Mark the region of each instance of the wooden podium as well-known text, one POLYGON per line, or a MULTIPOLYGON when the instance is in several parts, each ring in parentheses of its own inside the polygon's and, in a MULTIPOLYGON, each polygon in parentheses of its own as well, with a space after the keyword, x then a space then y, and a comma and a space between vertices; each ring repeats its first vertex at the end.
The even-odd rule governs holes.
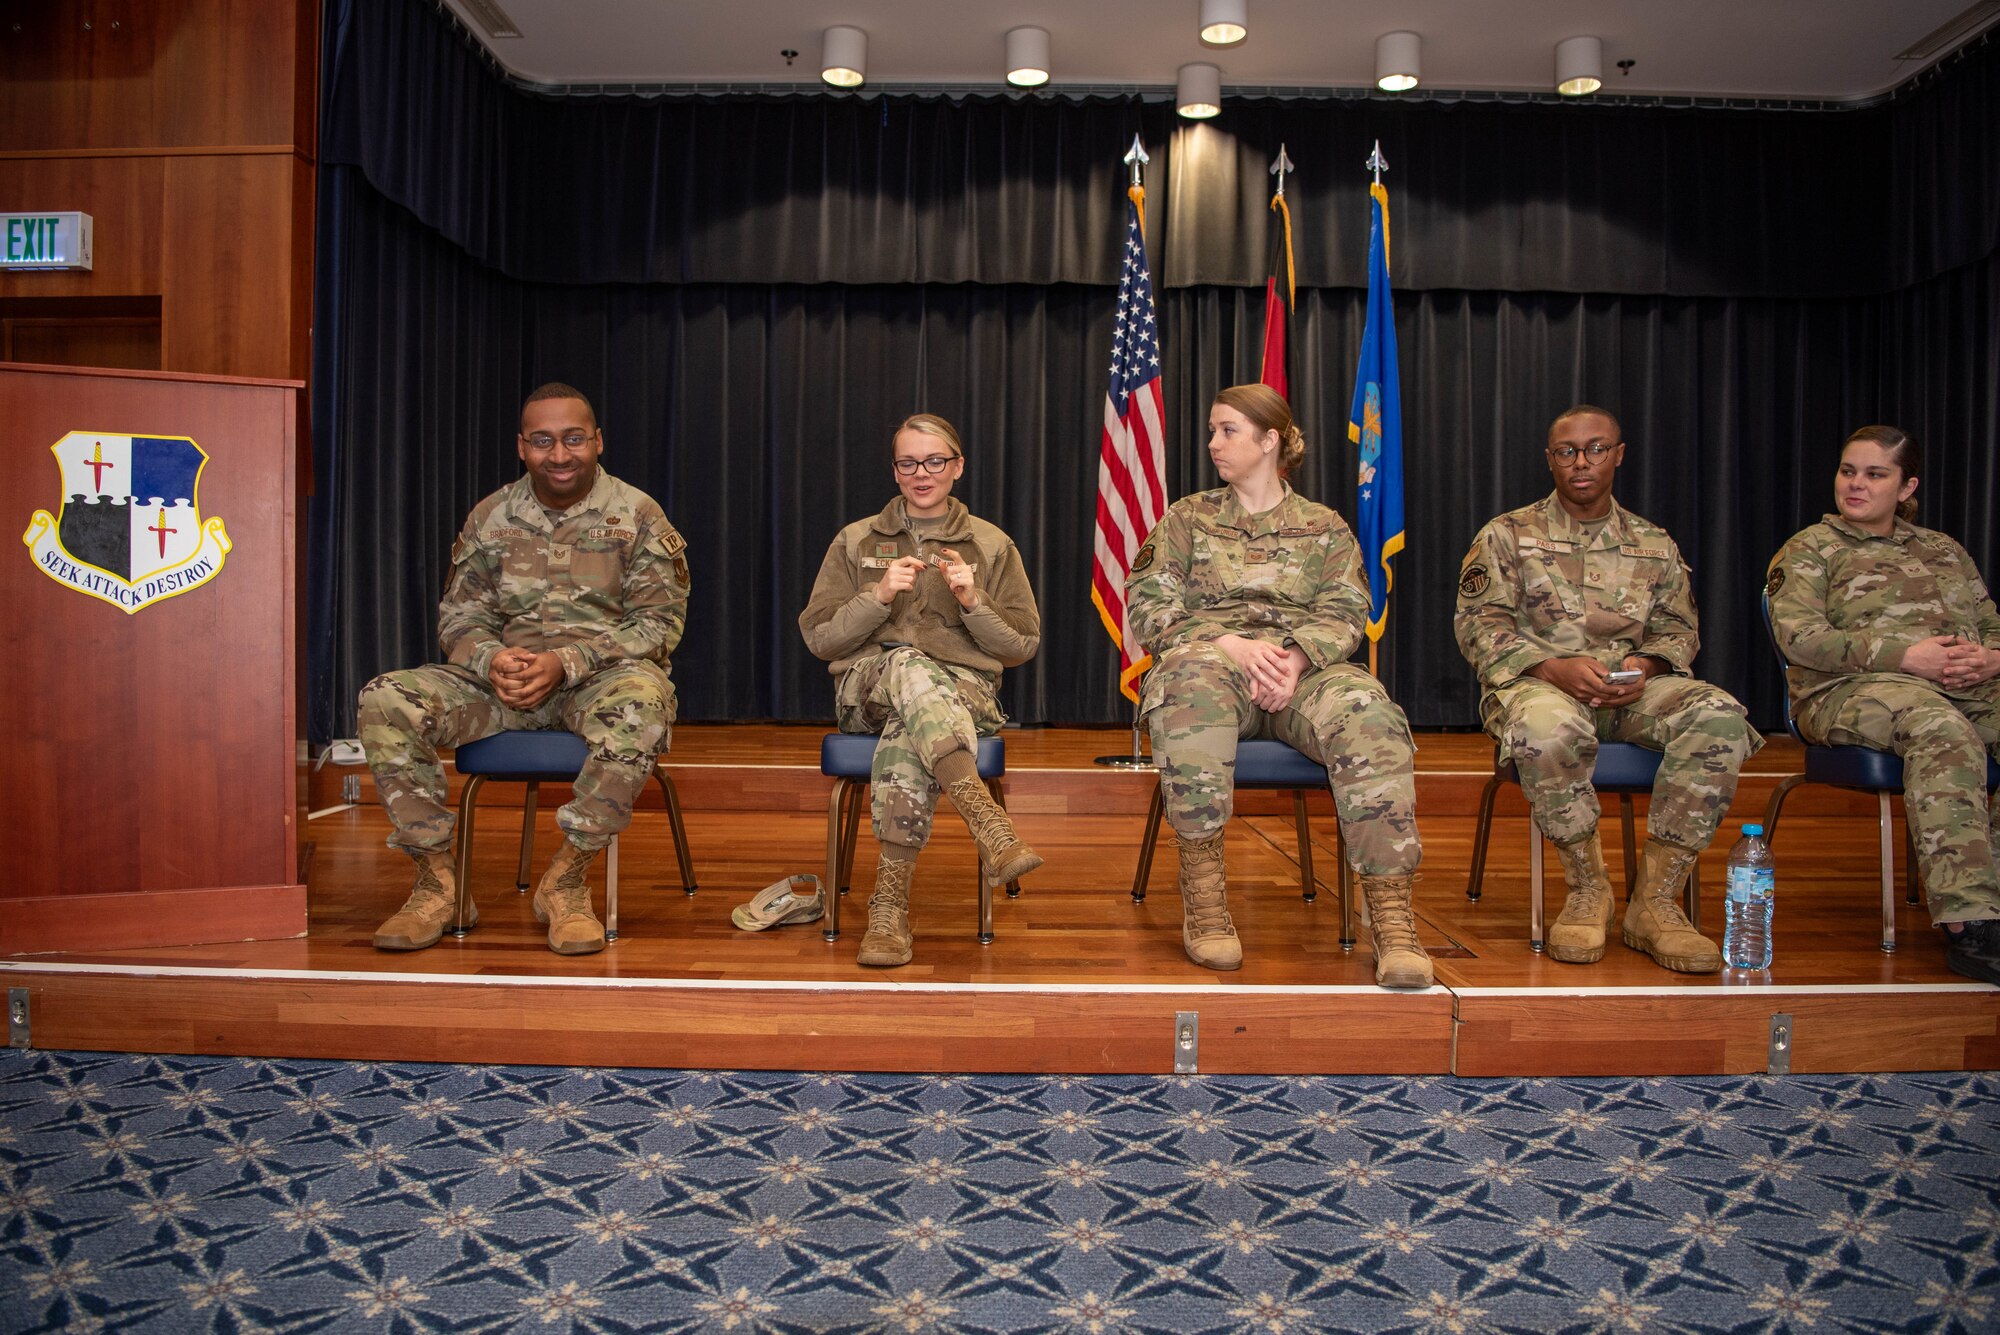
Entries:
POLYGON ((0 955, 298 936, 307 928, 297 812, 297 535, 299 382, 0 363, 0 484, 12 533, 23 537, 0 551, 0 592, 10 643, 0 658, 0 696, 7 704, 0 759, 0 955))

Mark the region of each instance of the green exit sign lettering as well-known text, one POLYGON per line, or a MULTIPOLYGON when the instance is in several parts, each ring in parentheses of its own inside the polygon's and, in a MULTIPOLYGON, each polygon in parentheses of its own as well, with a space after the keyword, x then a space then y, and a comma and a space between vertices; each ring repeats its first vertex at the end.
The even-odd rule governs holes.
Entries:
POLYGON ((89 214, 74 211, 34 213, 0 213, 0 270, 92 270, 93 219, 89 214))

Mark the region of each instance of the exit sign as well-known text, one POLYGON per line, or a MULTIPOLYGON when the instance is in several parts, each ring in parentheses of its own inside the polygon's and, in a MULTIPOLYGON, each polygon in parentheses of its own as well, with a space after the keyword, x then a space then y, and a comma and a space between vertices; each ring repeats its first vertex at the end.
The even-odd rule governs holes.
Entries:
POLYGON ((19 270, 92 270, 93 219, 88 213, 70 211, 41 213, 0 213, 0 269, 19 270))

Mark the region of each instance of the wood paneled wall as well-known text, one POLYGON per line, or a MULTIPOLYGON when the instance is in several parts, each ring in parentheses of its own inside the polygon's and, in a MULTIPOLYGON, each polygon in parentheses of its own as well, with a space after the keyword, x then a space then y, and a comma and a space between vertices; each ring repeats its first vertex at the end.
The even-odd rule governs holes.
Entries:
POLYGON ((79 209, 95 218, 96 269, 88 274, 0 273, 0 298, 159 296, 161 303, 161 366, 183 372, 304 379, 308 371, 320 0, 101 0, 93 5, 9 6, 0 31, 0 211, 79 209))

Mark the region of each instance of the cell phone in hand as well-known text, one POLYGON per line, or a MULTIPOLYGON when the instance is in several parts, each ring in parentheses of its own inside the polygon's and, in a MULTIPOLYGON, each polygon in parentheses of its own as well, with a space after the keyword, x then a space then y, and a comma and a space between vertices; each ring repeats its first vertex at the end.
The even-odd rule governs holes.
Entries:
POLYGON ((1607 678, 1610 683, 1622 685, 1639 681, 1644 677, 1643 670, 1637 669, 1620 669, 1609 672, 1607 678))

